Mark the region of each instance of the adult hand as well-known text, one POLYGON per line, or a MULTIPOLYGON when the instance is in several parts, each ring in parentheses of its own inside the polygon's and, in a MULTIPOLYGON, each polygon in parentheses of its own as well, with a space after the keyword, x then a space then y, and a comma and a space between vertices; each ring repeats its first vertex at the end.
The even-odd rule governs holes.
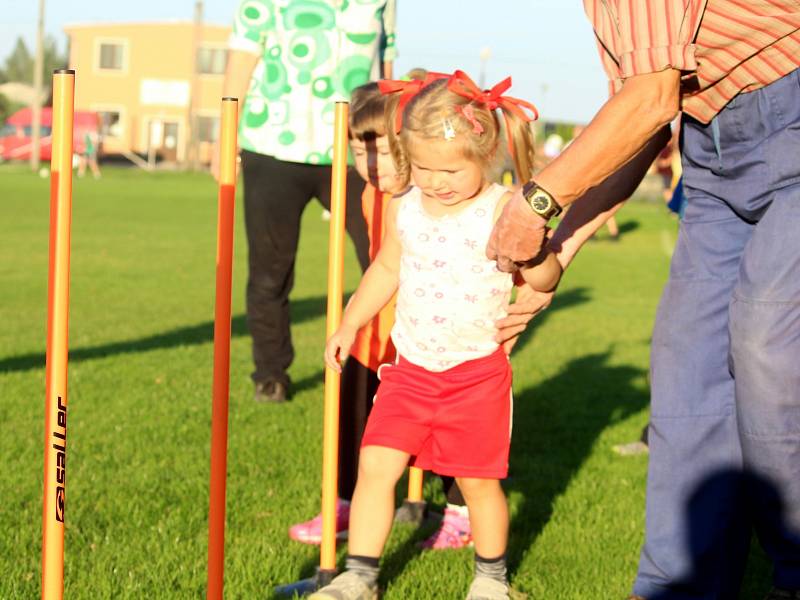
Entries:
POLYGON ((486 254, 489 259, 497 262, 498 269, 505 272, 512 272, 517 269, 517 263, 527 262, 539 254, 543 244, 546 228, 546 221, 533 212, 523 196, 522 191, 518 190, 507 203, 493 229, 487 247, 486 254))
POLYGON ((509 354, 517 342, 521 333, 526 329, 527 325, 533 317, 547 308, 550 304, 555 292, 540 292, 533 289, 527 285, 518 288, 516 301, 508 307, 507 316, 495 322, 498 331, 494 339, 503 345, 504 351, 509 354))
MULTIPOLYGON (((220 174, 220 144, 219 140, 215 140, 212 145, 211 153, 210 172, 215 181, 219 182, 220 174)), ((236 162, 236 178, 238 178, 241 170, 241 157, 237 149, 236 162)))

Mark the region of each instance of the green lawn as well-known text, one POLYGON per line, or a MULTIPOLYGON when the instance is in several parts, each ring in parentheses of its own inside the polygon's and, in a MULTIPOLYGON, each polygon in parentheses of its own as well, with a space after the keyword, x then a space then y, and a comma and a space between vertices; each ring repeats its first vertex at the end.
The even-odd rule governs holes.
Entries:
MULTIPOLYGON (((73 212, 69 384, 69 425, 65 585, 67 598, 198 598, 204 596, 212 365, 216 188, 209 176, 105 168, 102 180, 75 179, 73 212)), ((661 206, 633 202, 621 212, 622 242, 609 242, 603 233, 585 249, 566 276, 552 307, 536 320, 515 351, 515 434, 507 491, 512 509, 510 569, 513 586, 533 599, 623 599, 633 578, 642 537, 646 457, 618 457, 611 445, 636 439, 647 420, 649 338, 657 301, 666 276, 676 225, 661 206)), ((237 206, 234 278, 226 564, 227 598, 269 598, 273 587, 311 574, 318 559, 318 549, 288 541, 286 527, 317 512, 319 497, 327 228, 316 203, 305 213, 292 310, 297 358, 290 372, 297 392, 291 404, 269 407, 252 402, 250 347, 244 316, 246 253, 241 203, 237 206)), ((44 382, 49 204, 48 182, 17 166, 0 167, 0 502, 0 598, 37 598, 40 578, 44 382)), ((396 527, 382 564, 386 599, 462 598, 471 576, 471 551, 421 552, 416 545, 431 528, 396 527)), ((756 598, 764 589, 768 570, 758 553, 741 598, 756 598)), ((348 248, 345 285, 351 291, 359 279, 352 250, 348 248)), ((437 483, 430 483, 425 493, 435 506, 444 501, 437 483)))

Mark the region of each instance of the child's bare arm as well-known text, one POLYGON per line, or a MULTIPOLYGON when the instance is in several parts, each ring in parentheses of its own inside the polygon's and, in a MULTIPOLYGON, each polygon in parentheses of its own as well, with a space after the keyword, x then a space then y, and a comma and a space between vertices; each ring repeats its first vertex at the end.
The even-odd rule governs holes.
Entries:
POLYGON ((325 362, 332 368, 340 371, 340 363, 344 361, 348 355, 358 330, 373 318, 390 300, 397 290, 401 248, 396 226, 396 214, 400 199, 392 199, 387 208, 385 234, 378 254, 365 273, 358 287, 348 303, 338 329, 326 343, 325 362))
POLYGON ((554 290, 560 280, 563 270, 562 266, 556 254, 546 250, 542 255, 535 260, 541 261, 527 265, 521 266, 519 271, 522 277, 528 285, 535 290, 541 292, 548 292, 554 290))

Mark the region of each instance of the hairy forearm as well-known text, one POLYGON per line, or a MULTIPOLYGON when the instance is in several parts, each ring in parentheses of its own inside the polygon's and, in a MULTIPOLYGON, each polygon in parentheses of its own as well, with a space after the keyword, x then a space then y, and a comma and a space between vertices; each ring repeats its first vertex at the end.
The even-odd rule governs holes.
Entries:
POLYGON ((563 153, 542 170, 535 178, 537 183, 555 197, 562 206, 570 204, 607 179, 643 150, 645 146, 663 127, 671 122, 679 110, 679 95, 680 73, 674 69, 660 72, 632 77, 626 80, 620 92, 608 100, 588 126, 563 153))
POLYGON ((644 177, 656 156, 670 139, 670 126, 665 126, 650 139, 636 156, 600 184, 590 189, 571 206, 549 243, 549 248, 557 254, 559 261, 564 268, 568 266, 581 246, 611 217, 634 192, 644 177))
POLYGON ((359 329, 371 320, 390 300, 398 288, 398 273, 377 260, 370 265, 365 273, 357 289, 346 308, 342 319, 342 323, 359 329))

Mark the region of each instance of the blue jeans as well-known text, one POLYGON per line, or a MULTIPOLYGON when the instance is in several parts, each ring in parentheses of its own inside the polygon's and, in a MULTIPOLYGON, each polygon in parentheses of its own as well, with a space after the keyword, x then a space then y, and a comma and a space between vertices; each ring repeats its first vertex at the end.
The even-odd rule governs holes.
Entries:
POLYGON ((708 126, 684 117, 682 135, 683 184, 687 202, 668 281, 659 306, 652 342, 651 371, 652 397, 645 539, 633 592, 649 599, 736 599, 753 526, 774 565, 774 585, 787 589, 800 589, 800 71, 795 71, 766 87, 734 98, 708 126))

